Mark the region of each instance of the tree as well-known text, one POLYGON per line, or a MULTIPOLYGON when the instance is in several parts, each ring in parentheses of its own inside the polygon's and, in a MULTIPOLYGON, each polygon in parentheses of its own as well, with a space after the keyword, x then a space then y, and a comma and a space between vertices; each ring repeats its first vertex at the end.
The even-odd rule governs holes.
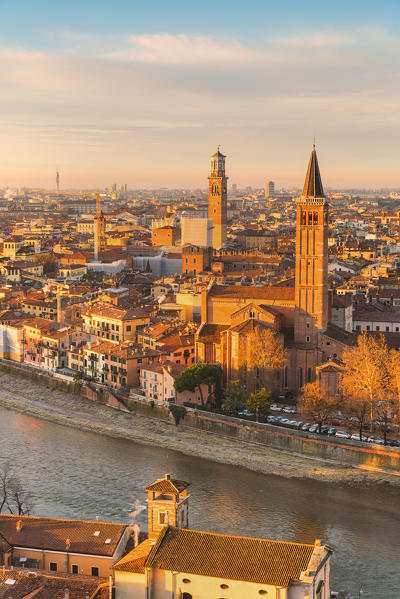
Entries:
POLYGON ((336 412, 337 406, 337 402, 336 398, 329 395, 325 387, 318 381, 306 384, 303 388, 302 393, 298 401, 298 410, 303 418, 312 420, 318 424, 319 433, 321 433, 322 425, 328 421, 336 412))
MULTIPOLYGON (((340 383, 340 387, 344 397, 345 404, 353 402, 357 402, 356 411, 360 411, 361 405, 364 401, 368 402, 369 410, 370 430, 373 431, 374 417, 378 398, 382 396, 385 385, 387 385, 387 364, 389 360, 389 351, 383 336, 375 337, 362 333, 358 338, 356 347, 345 348, 342 358, 344 363, 344 369, 340 383)), ((351 406, 347 408, 351 410, 351 406)))
POLYGON ((391 350, 388 355, 387 359, 383 365, 384 371, 382 375, 382 388, 380 396, 376 403, 375 414, 375 422, 378 428, 383 434, 385 446, 387 443, 387 433, 390 431, 392 422, 398 422, 400 415, 400 353, 396 350, 391 350))
POLYGON ((270 404, 269 397, 270 399, 270 394, 264 387, 257 392, 252 393, 247 400, 247 407, 249 411, 255 413, 257 422, 258 422, 260 414, 266 414, 269 410, 270 404))
POLYGON ((0 470, 0 514, 6 510, 11 514, 22 515, 29 515, 33 507, 31 499, 29 495, 25 490, 19 478, 13 474, 12 470, 9 464, 5 464, 0 470))
POLYGON ((239 410, 243 408, 245 404, 245 395, 243 386, 239 380, 230 381, 225 392, 225 409, 230 412, 233 412, 237 414, 239 410))
POLYGON ((209 389, 214 384, 214 393, 218 400, 221 387, 222 373, 222 369, 219 364, 205 363, 199 363, 191 366, 182 372, 179 377, 175 380, 174 385, 176 391, 178 392, 189 391, 194 392, 198 390, 200 397, 202 407, 203 406, 210 401, 211 393, 208 393, 206 400, 204 398, 202 385, 208 385, 209 389))
POLYGON ((173 404, 169 406, 169 409, 175 421, 175 424, 178 425, 181 420, 183 420, 187 412, 186 408, 184 406, 180 406, 173 404))
POLYGON ((249 391, 255 391, 263 387, 268 387, 271 389, 280 387, 273 379, 274 372, 279 376, 279 371, 282 369, 286 359, 286 352, 281 341, 275 332, 271 329, 256 325, 252 331, 248 334, 242 343, 241 354, 242 352, 241 361, 246 374, 246 386, 249 391))
POLYGON ((42 265, 43 265, 43 273, 46 274, 56 271, 58 264, 58 260, 55 254, 52 253, 48 254, 35 254, 35 261, 42 265))

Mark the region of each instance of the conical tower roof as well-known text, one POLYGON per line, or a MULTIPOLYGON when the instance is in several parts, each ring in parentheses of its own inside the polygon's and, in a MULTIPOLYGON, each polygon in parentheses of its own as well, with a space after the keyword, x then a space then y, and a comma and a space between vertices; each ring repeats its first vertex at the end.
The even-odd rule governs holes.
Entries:
POLYGON ((325 197, 320 174, 317 156, 314 143, 309 162, 305 181, 302 194, 302 198, 323 198, 325 197))

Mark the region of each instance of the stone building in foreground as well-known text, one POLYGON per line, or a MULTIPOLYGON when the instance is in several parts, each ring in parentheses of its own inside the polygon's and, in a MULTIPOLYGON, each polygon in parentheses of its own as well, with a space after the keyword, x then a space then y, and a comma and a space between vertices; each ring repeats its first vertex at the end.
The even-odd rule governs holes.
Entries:
POLYGON ((189 483, 172 479, 167 475, 148 486, 148 537, 114 565, 116 599, 218 599, 228 597, 234 599, 258 599, 262 597, 277 599, 330 599, 329 580, 331 549, 317 540, 314 544, 295 543, 228 535, 192 530, 188 528, 189 483))

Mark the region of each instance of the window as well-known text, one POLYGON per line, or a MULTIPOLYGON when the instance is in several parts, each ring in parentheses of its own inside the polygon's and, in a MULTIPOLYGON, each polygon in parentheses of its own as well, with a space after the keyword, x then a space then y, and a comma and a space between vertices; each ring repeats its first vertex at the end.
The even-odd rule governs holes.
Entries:
POLYGON ((376 326, 376 331, 380 331, 380 326, 376 326))
POLYGON ((226 584, 221 584, 220 587, 221 589, 225 589, 224 590, 229 588, 230 587, 226 584))
POLYGON ((311 368, 308 368, 307 375, 307 382, 310 383, 311 381, 311 375, 312 373, 311 368))
POLYGON ((389 332, 389 326, 386 326, 386 332, 389 332))
POLYGON ((72 566, 72 573, 74 574, 78 574, 79 572, 78 565, 74 564, 72 566))
POLYGON ((284 371, 284 387, 287 388, 288 386, 288 366, 285 366, 284 371))
POLYGON ((190 593, 184 592, 182 595, 182 599, 192 599, 192 595, 190 593))
POLYGON ((310 342, 310 336, 306 336, 306 342, 310 342))
POLYGON ((131 325, 127 325, 126 329, 128 333, 129 332, 131 331, 131 325))
POLYGON ((160 525, 164 525, 167 521, 167 513, 165 512, 160 512, 159 515, 159 523, 160 525))
POLYGON ((302 368, 299 368, 299 387, 302 387, 303 385, 303 372, 302 368))
POLYGON ((99 571, 98 567, 92 567, 91 570, 91 575, 97 577, 99 576, 99 571))
POLYGON ((50 562, 49 567, 50 571, 57 571, 57 563, 53 562, 50 562))

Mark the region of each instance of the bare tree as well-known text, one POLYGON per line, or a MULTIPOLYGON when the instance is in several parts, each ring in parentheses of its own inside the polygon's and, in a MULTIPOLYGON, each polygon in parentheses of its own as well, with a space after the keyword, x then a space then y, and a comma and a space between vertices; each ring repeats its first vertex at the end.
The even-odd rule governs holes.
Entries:
POLYGON ((29 515, 33 507, 31 498, 24 488, 20 480, 17 476, 13 475, 12 470, 9 464, 5 464, 0 470, 0 513, 3 513, 7 509, 10 514, 23 515, 29 515))

